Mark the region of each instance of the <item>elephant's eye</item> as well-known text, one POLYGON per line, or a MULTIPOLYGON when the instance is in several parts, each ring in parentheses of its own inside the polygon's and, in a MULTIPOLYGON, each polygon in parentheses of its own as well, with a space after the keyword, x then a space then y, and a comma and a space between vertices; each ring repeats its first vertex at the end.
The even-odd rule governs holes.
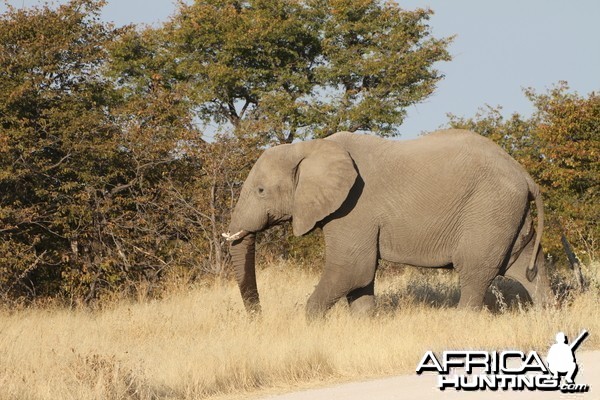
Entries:
POLYGON ((265 190, 263 189, 265 188, 260 187, 259 186, 257 190, 259 195, 263 195, 265 190))

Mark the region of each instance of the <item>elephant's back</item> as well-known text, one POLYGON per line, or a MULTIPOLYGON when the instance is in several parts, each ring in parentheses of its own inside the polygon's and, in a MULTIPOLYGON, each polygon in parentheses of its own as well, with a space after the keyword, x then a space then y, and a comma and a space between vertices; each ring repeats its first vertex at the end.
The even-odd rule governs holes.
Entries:
POLYGON ((475 161, 479 159, 492 159, 497 158, 502 161, 512 164, 519 164, 493 141, 472 131, 460 129, 446 129, 436 131, 412 140, 391 140, 371 135, 366 135, 347 132, 339 132, 326 139, 339 143, 343 147, 354 157, 374 156, 379 160, 399 163, 411 161, 429 160, 434 159, 439 155, 451 156, 461 154, 475 161))
POLYGON ((491 140, 472 131, 460 129, 447 129, 443 130, 438 130, 416 139, 410 140, 404 142, 407 152, 418 154, 425 157, 428 153, 434 153, 439 152, 452 154, 461 153, 468 154, 472 156, 485 155, 492 156, 500 156, 505 159, 510 157, 504 150, 491 140))
POLYGON ((447 168, 451 170, 455 168, 476 171, 483 169, 493 174, 504 175, 515 178, 522 175, 524 179, 529 175, 525 169, 503 149, 490 139, 471 131, 459 129, 448 129, 436 131, 417 139, 405 142, 406 146, 402 153, 402 157, 407 157, 418 164, 427 160, 433 161, 433 164, 439 163, 438 168, 447 168))
POLYGON ((452 189, 453 181, 472 182, 493 181, 496 186, 506 186, 515 190, 522 190, 528 179, 529 175, 522 166, 499 146, 491 140, 471 131, 458 129, 440 130, 412 140, 390 140, 370 135, 363 135, 346 132, 337 133, 328 139, 337 142, 347 150, 355 161, 361 175, 367 175, 371 184, 380 181, 384 185, 396 184, 401 185, 414 177, 438 184, 445 189, 452 189))
POLYGON ((365 195, 371 195, 380 202, 389 202, 390 206, 382 208, 385 214, 392 207, 420 209, 422 215, 428 213, 436 218, 448 208, 458 204, 464 205, 484 200, 511 203, 525 203, 529 194, 528 173, 501 148, 492 141, 478 134, 464 130, 446 130, 436 132, 413 140, 401 141, 393 141, 361 135, 345 136, 348 150, 354 159, 360 174, 365 180, 365 195))

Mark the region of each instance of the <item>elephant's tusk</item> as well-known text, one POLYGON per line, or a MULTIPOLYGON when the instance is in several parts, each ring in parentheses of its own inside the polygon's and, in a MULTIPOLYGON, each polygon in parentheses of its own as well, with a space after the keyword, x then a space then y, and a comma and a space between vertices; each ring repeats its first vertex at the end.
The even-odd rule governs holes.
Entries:
POLYGON ((232 235, 233 234, 226 233, 222 233, 222 236, 228 241, 234 241, 239 239, 244 236, 243 235, 244 231, 242 230, 238 232, 232 235))

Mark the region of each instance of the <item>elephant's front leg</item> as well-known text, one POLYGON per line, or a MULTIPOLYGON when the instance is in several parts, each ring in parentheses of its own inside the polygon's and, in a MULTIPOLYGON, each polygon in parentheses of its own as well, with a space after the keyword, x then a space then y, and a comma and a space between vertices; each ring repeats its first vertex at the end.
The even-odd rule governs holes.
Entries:
POLYGON ((321 278, 313 293, 307 301, 307 317, 311 319, 322 316, 341 298, 346 296, 354 313, 368 313, 374 308, 374 279, 377 262, 377 256, 376 235, 362 239, 362 241, 352 241, 347 236, 339 235, 329 238, 326 234, 326 264, 321 278))

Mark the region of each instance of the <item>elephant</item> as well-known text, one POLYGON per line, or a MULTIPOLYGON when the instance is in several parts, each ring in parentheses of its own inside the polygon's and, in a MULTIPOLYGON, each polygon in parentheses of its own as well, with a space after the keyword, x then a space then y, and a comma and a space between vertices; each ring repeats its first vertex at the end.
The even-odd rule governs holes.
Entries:
POLYGON ((379 259, 416 266, 453 268, 458 272, 460 291, 459 308, 480 309, 487 289, 496 276, 501 275, 517 280, 524 286, 534 303, 549 304, 552 296, 540 244, 544 223, 543 203, 539 188, 522 166, 494 142, 476 133, 465 130, 449 129, 434 132, 412 140, 397 141, 366 134, 339 132, 326 138, 275 146, 264 151, 252 168, 244 183, 232 214, 228 232, 222 234, 231 243, 230 252, 236 278, 245 307, 249 313, 261 311, 255 269, 255 234, 272 226, 291 221, 294 236, 300 236, 318 228, 322 229, 325 243, 325 265, 319 282, 307 301, 306 312, 310 318, 322 316, 340 299, 345 296, 353 313, 370 313, 374 307, 374 279, 379 259), (537 228, 534 228, 530 208, 533 201, 537 209, 537 228))

